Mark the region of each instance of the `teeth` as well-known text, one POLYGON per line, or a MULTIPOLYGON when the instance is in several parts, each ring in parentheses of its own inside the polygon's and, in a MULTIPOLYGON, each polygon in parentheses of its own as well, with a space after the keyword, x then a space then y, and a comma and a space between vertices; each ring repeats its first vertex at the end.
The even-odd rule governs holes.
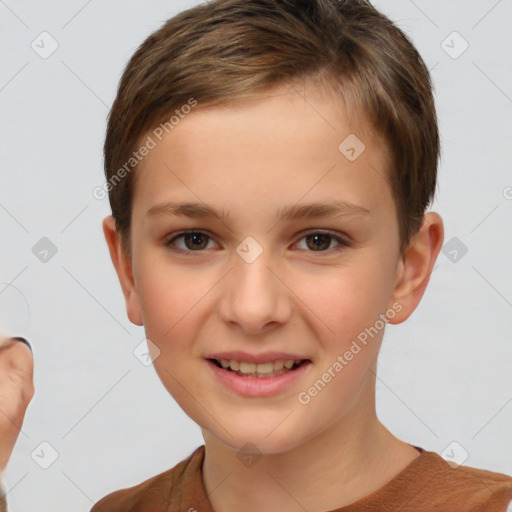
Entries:
POLYGON ((270 373, 274 370, 274 366, 272 362, 268 362, 270 363, 265 363, 257 364, 256 367, 256 372, 262 374, 270 373))
POLYGON ((284 371, 290 370, 294 364, 298 364, 302 362, 302 360, 277 360, 273 362, 259 363, 258 364, 241 361, 220 359, 222 360, 219 361, 223 369, 230 369, 236 372, 238 371, 243 374, 271 374, 274 372, 279 372, 284 373, 284 371))
POLYGON ((284 362, 280 360, 276 361, 275 361, 273 365, 273 369, 277 371, 283 369, 284 365, 284 362))
POLYGON ((240 362, 239 367, 241 373, 246 374, 250 373, 254 373, 256 369, 256 364, 252 363, 242 362, 240 362))

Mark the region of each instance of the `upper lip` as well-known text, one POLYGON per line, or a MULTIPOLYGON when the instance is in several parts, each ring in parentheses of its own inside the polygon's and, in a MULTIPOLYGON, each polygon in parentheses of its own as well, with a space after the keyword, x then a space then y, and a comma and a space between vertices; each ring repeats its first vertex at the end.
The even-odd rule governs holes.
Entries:
POLYGON ((224 352, 214 353, 206 356, 206 359, 227 360, 233 360, 241 362, 248 362, 257 364, 261 363, 272 362, 279 360, 283 361, 290 360, 308 360, 300 355, 282 352, 275 352, 275 351, 258 354, 252 354, 242 351, 232 351, 230 352, 224 352))

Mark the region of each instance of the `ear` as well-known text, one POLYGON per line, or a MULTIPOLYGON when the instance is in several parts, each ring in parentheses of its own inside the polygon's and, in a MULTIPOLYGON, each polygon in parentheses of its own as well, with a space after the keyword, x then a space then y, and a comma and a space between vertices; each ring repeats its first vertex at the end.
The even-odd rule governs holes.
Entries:
POLYGON ((132 265, 123 248, 120 235, 116 227, 114 216, 108 216, 103 220, 102 225, 104 234, 109 250, 112 262, 114 266, 118 276, 126 303, 127 313, 129 319, 133 324, 143 326, 142 314, 133 276, 132 269, 132 265))
POLYGON ((393 308, 397 312, 395 316, 389 319, 389 323, 398 324, 406 320, 417 307, 423 296, 430 278, 435 262, 443 244, 444 236, 443 221, 438 214, 432 212, 424 215, 423 221, 418 233, 412 238, 404 254, 397 265, 395 286, 393 296, 393 302, 401 304, 401 309, 393 308))

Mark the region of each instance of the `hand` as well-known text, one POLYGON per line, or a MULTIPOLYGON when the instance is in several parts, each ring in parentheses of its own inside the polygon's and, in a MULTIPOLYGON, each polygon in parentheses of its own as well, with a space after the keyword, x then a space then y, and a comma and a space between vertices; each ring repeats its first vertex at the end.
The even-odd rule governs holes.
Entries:
POLYGON ((0 476, 6 467, 21 429, 26 410, 34 394, 33 375, 33 358, 31 349, 24 343, 12 338, 1 337, 0 342, 0 476))

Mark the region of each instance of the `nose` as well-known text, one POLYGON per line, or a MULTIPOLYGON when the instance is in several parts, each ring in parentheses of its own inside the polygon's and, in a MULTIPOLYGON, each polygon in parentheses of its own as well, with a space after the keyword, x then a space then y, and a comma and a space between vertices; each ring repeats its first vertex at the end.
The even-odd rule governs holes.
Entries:
POLYGON ((251 263, 236 254, 234 258, 234 269, 226 276, 219 305, 219 314, 224 322, 245 332, 252 335, 262 334, 287 322, 290 317, 292 309, 291 293, 284 278, 270 255, 270 251, 265 250, 251 263))

